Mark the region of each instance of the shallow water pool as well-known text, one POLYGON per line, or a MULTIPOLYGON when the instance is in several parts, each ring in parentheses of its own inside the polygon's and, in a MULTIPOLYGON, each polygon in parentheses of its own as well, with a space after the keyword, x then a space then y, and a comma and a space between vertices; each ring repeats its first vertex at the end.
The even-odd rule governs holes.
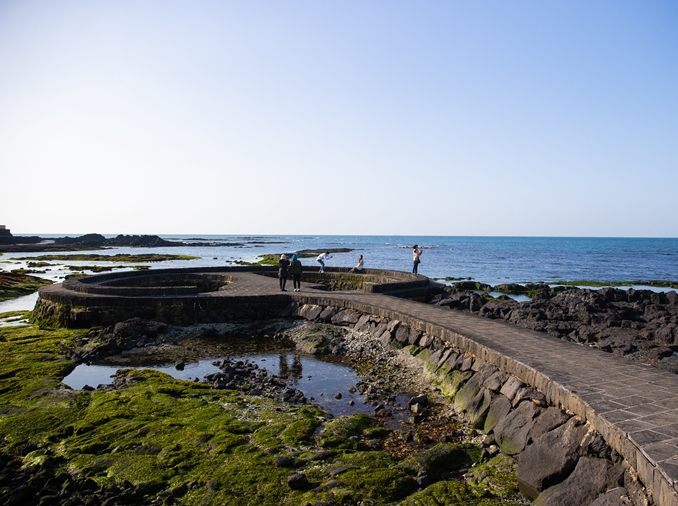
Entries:
MULTIPOLYGON (((202 380, 206 374, 220 372, 213 362, 226 358, 256 363, 259 367, 286 380, 289 386, 299 389, 306 396, 335 416, 360 413, 372 413, 374 408, 359 392, 351 393, 347 390, 361 380, 360 376, 351 368, 342 364, 320 360, 316 357, 297 354, 287 350, 275 353, 261 353, 205 358, 195 362, 186 362, 182 371, 178 369, 172 364, 156 365, 137 368, 158 370, 178 379, 187 380, 202 380), (341 399, 334 398, 337 393, 341 393, 341 399), (354 406, 349 405, 349 401, 354 401, 354 406)), ((129 367, 129 364, 94 365, 80 364, 62 382, 76 390, 82 389, 86 385, 96 387, 101 384, 110 384, 117 370, 129 367)), ((397 396, 398 404, 407 406, 407 395, 397 396)))

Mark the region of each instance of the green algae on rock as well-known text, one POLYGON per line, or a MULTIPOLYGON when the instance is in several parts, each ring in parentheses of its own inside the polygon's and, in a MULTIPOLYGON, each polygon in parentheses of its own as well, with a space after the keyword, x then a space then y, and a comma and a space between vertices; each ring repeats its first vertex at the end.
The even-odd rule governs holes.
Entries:
POLYGON ((437 445, 430 448, 412 443, 405 458, 385 450, 387 440, 400 437, 398 432, 382 426, 373 416, 357 415, 332 419, 317 405, 288 404, 227 389, 216 389, 208 384, 174 379, 158 371, 127 369, 118 371, 112 385, 92 391, 72 391, 60 382, 75 366, 65 355, 79 342, 93 338, 97 331, 75 330, 41 330, 34 327, 0 328, 0 437, 3 442, 0 457, 8 471, 0 475, 0 497, 4 504, 30 504, 50 495, 56 501, 82 493, 101 503, 108 497, 126 497, 135 503, 296 505, 321 502, 329 504, 356 504, 366 501, 374 505, 394 504, 404 500, 425 501, 424 491, 450 488, 448 497, 459 497, 462 504, 495 504, 495 498, 511 499, 515 474, 508 463, 505 467, 480 464, 466 482, 437 482, 417 494, 419 473, 426 469, 436 481, 445 473, 480 462, 481 449, 474 445, 437 445), (298 473, 304 474, 310 485, 297 491, 287 485, 288 478, 298 473))
POLYGON ((37 277, 24 274, 16 273, 0 272, 0 301, 3 301, 32 293, 36 291, 42 286, 52 284, 52 281, 37 277))

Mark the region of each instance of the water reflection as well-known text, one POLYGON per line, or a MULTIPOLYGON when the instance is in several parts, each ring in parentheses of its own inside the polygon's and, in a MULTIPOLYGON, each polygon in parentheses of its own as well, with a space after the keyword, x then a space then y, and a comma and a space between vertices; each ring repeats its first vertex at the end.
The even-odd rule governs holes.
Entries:
MULTIPOLYGON (((146 367, 135 364, 140 368, 148 368, 161 371, 179 379, 188 380, 203 379, 205 375, 219 371, 213 362, 226 357, 235 360, 250 361, 287 381, 289 385, 302 391, 307 398, 311 399, 335 416, 359 413, 372 413, 374 408, 370 403, 366 403, 364 396, 357 392, 351 393, 348 388, 355 386, 361 379, 353 369, 343 364, 322 361, 315 357, 302 355, 292 351, 282 351, 275 353, 259 353, 232 355, 221 357, 204 358, 196 362, 186 362, 184 369, 179 371, 173 364, 165 364, 146 367), (342 393, 340 400, 334 397, 337 393, 342 393), (353 405, 348 404, 353 400, 353 405)), ((112 364, 106 365, 78 365, 70 375, 63 379, 63 383, 75 389, 81 389, 86 385, 95 387, 101 384, 109 384, 118 369, 130 367, 130 363, 120 364, 112 364)))

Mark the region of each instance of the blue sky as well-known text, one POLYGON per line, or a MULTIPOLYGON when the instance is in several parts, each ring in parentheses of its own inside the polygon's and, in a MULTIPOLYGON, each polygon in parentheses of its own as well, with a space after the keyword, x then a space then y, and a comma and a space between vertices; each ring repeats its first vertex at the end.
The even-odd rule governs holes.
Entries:
POLYGON ((113 2, 2 0, 0 6, 0 221, 16 233, 309 234, 616 236, 678 237, 675 194, 678 187, 678 4, 674 1, 635 2, 447 1, 412 2, 120 1, 113 2))

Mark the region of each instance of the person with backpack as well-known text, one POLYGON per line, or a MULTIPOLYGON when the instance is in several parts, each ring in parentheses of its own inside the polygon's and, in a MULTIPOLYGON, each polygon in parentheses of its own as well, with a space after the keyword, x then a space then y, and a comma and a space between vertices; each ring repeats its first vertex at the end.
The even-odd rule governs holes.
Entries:
POLYGON ((296 254, 295 252, 292 256, 292 260, 288 271, 292 274, 293 279, 294 291, 299 293, 301 286, 300 282, 302 271, 302 265, 296 254))

